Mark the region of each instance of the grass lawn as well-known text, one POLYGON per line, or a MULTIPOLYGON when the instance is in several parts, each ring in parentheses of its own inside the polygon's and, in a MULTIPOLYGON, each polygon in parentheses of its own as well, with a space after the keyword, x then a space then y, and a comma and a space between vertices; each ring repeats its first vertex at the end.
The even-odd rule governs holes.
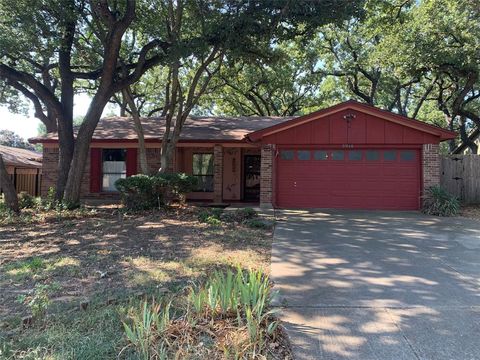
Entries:
MULTIPOLYGON (((224 223, 213 226, 198 221, 198 208, 188 207, 155 212, 129 215, 110 207, 76 215, 56 215, 39 218, 36 213, 27 221, 14 221, 0 226, 0 355, 32 359, 100 359, 115 358, 127 344, 122 324, 125 314, 137 306, 142 296, 160 298, 166 294, 184 294, 187 287, 200 282, 216 270, 234 267, 261 269, 266 274, 269 270, 272 235, 270 229, 258 229, 237 223, 224 223), (33 312, 42 313, 30 328, 22 329, 21 318, 33 312), (80 302, 88 301, 87 311, 80 310, 80 302)), ((198 358, 212 357, 207 352, 198 358)))

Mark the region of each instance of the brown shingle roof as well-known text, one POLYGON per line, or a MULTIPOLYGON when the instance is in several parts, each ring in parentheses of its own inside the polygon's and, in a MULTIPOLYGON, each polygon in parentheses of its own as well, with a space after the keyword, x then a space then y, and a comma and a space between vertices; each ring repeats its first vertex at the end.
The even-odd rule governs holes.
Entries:
MULTIPOLYGON (((236 141, 243 140, 246 134, 292 119, 294 117, 189 117, 185 123, 180 137, 180 141, 210 141, 214 140, 221 141, 236 141)), ((93 140, 113 140, 117 139, 126 140, 133 140, 137 139, 136 133, 134 129, 134 124, 132 119, 127 117, 109 117, 101 119, 93 135, 93 140)), ((159 140, 163 138, 164 128, 164 118, 156 117, 152 118, 142 118, 142 122, 145 138, 159 140)), ((45 136, 29 139, 30 142, 36 143, 46 142, 57 139, 57 134, 52 133, 45 136)))
POLYGON ((41 168, 42 166, 41 160, 43 155, 34 151, 24 149, 11 147, 0 145, 0 153, 6 165, 29 168, 41 168))

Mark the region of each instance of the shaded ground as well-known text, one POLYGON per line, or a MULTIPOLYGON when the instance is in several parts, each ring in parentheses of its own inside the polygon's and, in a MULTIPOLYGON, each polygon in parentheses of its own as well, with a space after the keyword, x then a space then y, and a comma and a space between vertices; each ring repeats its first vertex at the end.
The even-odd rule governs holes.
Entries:
POLYGON ((20 316, 28 311, 18 300, 19 296, 29 294, 36 284, 49 284, 54 291, 52 297, 55 303, 73 303, 76 307, 81 299, 96 297, 123 296, 131 294, 138 289, 145 290, 150 288, 184 286, 190 281, 205 275, 211 269, 225 266, 260 267, 268 272, 270 262, 271 234, 266 230, 252 229, 242 225, 231 225, 212 227, 198 222, 195 208, 190 208, 179 211, 159 212, 141 215, 123 215, 114 209, 105 209, 90 217, 78 219, 63 219, 59 221, 5 225, 0 227, 0 320, 20 316))
POLYGON ((461 216, 463 217, 480 220, 480 205, 464 205, 466 206, 462 206, 460 213, 461 216))
POLYGON ((282 211, 279 216, 284 220, 277 222, 272 253, 272 277, 281 296, 282 303, 285 307, 283 316, 297 359, 380 359, 384 360, 395 359, 480 359, 478 336, 480 329, 480 221, 461 217, 451 218, 432 217, 412 212, 298 211, 282 211))

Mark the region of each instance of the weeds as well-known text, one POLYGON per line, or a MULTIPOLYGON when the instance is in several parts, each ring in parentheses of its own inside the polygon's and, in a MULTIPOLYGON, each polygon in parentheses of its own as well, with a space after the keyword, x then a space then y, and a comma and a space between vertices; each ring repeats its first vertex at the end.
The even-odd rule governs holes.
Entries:
POLYGON ((24 224, 41 223, 53 220, 58 221, 69 219, 74 219, 94 216, 98 213, 93 209, 88 209, 84 207, 80 207, 72 210, 69 209, 68 205, 56 202, 48 197, 46 199, 34 198, 29 196, 21 199, 20 207, 22 208, 21 214, 16 214, 9 210, 4 203, 3 199, 0 198, 0 225, 17 224, 15 223, 24 224))
POLYGON ((50 296, 53 292, 57 291, 59 288, 57 284, 37 284, 30 295, 20 295, 17 300, 18 302, 23 304, 27 306, 34 318, 40 318, 44 317, 51 303, 50 296))
POLYGON ((216 227, 220 226, 224 224, 243 224, 255 228, 267 228, 270 227, 258 218, 258 213, 254 209, 250 208, 245 208, 234 210, 230 210, 224 211, 224 209, 218 208, 208 208, 206 209, 202 209, 198 214, 198 220, 203 223, 216 227))
POLYGON ((203 285, 190 287, 186 298, 177 305, 177 315, 172 317, 172 301, 142 303, 141 307, 130 309, 128 317, 124 322, 125 335, 129 343, 120 353, 130 350, 143 359, 181 358, 191 354, 199 355, 198 351, 207 351, 215 357, 241 359, 264 358, 270 350, 268 343, 275 341, 278 335, 278 321, 275 316, 275 311, 269 308, 273 295, 268 277, 256 270, 244 271, 238 268, 237 271, 214 272, 203 285))

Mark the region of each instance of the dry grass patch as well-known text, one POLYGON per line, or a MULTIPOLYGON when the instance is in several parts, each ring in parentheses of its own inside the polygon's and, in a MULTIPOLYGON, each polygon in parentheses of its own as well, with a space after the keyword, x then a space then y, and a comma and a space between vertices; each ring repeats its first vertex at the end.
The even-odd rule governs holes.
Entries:
MULTIPOLYGON (((193 305, 188 298, 189 291, 204 283, 208 275, 236 267, 257 269, 266 276, 269 271, 272 231, 262 228, 253 228, 236 221, 211 224, 199 222, 199 210, 191 207, 168 210, 137 214, 126 214, 112 208, 88 212, 88 217, 65 216, 61 218, 44 216, 34 221, 13 221, 0 227, 0 339, 0 357, 34 359, 95 359, 116 358, 121 351, 125 358, 141 358, 141 354, 121 328, 122 321, 128 323, 129 316, 138 311, 140 302, 137 296, 140 291, 150 299, 164 297, 165 291, 176 299, 167 338, 180 340, 166 350, 169 358, 177 355, 183 358, 208 359, 240 357, 249 358, 278 357, 271 354, 282 354, 287 347, 278 345, 280 338, 272 333, 266 333, 269 322, 262 318, 257 328, 261 343, 253 338, 255 328, 247 325, 253 318, 245 307, 232 308, 222 315, 215 304, 203 304, 197 312, 192 312, 193 305), (20 317, 30 313, 35 315, 33 327, 21 330, 20 317), (79 310, 79 304, 86 299, 90 300, 86 311, 79 310), (113 305, 105 305, 111 297, 117 299, 113 305)), ((164 351, 156 346, 153 350, 154 357, 164 351)))
POLYGON ((253 229, 240 224, 223 224, 217 227, 198 222, 198 209, 190 207, 139 214, 125 214, 114 208, 96 210, 86 209, 82 210, 86 217, 79 216, 79 212, 70 215, 64 211, 62 218, 54 214, 37 216, 37 220, 30 222, 23 219, 0 227, 0 319, 27 314, 28 310, 17 301, 18 295, 27 294, 38 284, 59 283, 59 290, 51 294, 54 305, 65 300, 73 301, 99 296, 107 297, 166 286, 181 286, 196 278, 200 278, 213 269, 237 266, 259 268, 268 272, 270 259, 271 231, 263 229, 253 229))

